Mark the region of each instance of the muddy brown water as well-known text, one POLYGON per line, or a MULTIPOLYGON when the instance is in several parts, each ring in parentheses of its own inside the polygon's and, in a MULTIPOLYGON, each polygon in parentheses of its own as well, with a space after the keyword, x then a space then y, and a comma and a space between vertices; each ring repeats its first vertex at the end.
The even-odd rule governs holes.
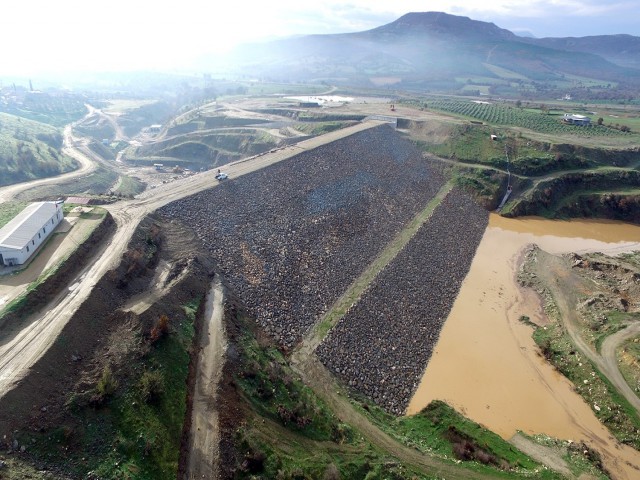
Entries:
POLYGON ((470 270, 441 333, 439 340, 419 386, 408 407, 407 414, 415 414, 435 399, 443 400, 470 418, 509 440, 518 430, 530 434, 545 434, 561 439, 587 442, 601 453, 606 465, 616 478, 640 478, 640 453, 628 447, 618 444, 596 418, 590 406, 572 389, 572 385, 537 354, 537 348, 531 337, 533 330, 519 321, 520 315, 528 315, 535 323, 543 324, 547 321, 541 309, 540 300, 533 291, 519 288, 515 276, 524 248, 532 242, 551 253, 599 251, 613 255, 627 251, 640 250, 640 227, 613 221, 554 221, 538 218, 508 219, 493 214, 480 244, 470 270))

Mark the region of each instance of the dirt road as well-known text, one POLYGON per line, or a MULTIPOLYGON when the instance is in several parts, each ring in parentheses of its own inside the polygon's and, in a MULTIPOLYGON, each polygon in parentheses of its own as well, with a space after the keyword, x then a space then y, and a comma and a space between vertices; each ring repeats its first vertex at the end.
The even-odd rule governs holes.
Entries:
POLYGON ((140 315, 150 308, 154 304, 167 294, 174 286, 186 276, 188 269, 184 270, 169 282, 167 280, 171 272, 172 264, 161 259, 153 279, 151 280, 149 288, 143 292, 130 298, 128 302, 122 308, 123 311, 130 311, 140 315))
POLYGON ((117 121, 117 114, 111 113, 107 113, 88 104, 85 105, 89 112, 85 118, 86 119, 92 116, 98 116, 102 118, 110 124, 114 131, 114 141, 128 141, 129 139, 122 129, 120 125, 117 121))
POLYGON ((15 184, 0 188, 0 203, 8 201, 13 199, 20 193, 42 185, 61 183, 69 180, 87 175, 92 172, 97 168, 97 163, 77 148, 84 142, 72 136, 72 125, 68 125, 64 130, 63 135, 63 145, 62 152, 66 155, 76 160, 81 166, 75 171, 56 176, 15 184))
POLYGON ((640 323, 634 323, 623 329, 611 335, 605 339, 601 346, 601 351, 600 355, 609 368, 619 371, 616 353, 617 348, 625 341, 636 336, 640 335, 640 323))
POLYGON ((196 376, 191 415, 191 430, 189 436, 189 455, 184 480, 207 479, 218 478, 220 458, 219 447, 220 438, 219 433, 217 401, 217 389, 222 373, 226 348, 226 339, 223 322, 223 306, 224 296, 221 283, 218 278, 212 285, 208 295, 203 326, 198 343, 199 350, 196 371, 196 376))
POLYGON ((575 275, 564 258, 540 252, 539 261, 536 269, 538 274, 545 284, 549 288, 559 310, 561 318, 573 342, 580 351, 584 355, 605 375, 614 386, 639 413, 640 411, 640 400, 627 383, 619 370, 615 356, 615 349, 625 337, 625 332, 631 335, 640 330, 637 324, 606 339, 603 345, 602 354, 598 353, 590 347, 580 334, 579 319, 577 313, 578 298, 576 293, 582 280, 575 275))
POLYGON ((517 433, 508 441, 520 450, 528 455, 532 458, 546 465, 553 470, 560 473, 568 478, 575 478, 570 469, 565 459, 557 452, 553 449, 539 444, 529 439, 520 433, 517 433))
MULTIPOLYGON (((47 351, 74 313, 87 298, 100 278, 111 269, 116 267, 140 221, 147 215, 164 205, 208 188, 214 187, 219 184, 215 177, 215 171, 209 171, 169 183, 143 193, 135 199, 107 206, 117 224, 117 230, 111 240, 96 251, 95 261, 84 269, 81 274, 71 281, 69 289, 59 295, 39 313, 26 320, 23 328, 17 331, 0 331, 0 397, 13 387, 26 373, 31 366, 47 351)), ((231 178, 226 182, 232 182, 234 178, 261 169, 278 162, 293 157, 299 153, 376 126, 380 122, 366 122, 292 145, 274 152, 229 164, 225 169, 231 178)))

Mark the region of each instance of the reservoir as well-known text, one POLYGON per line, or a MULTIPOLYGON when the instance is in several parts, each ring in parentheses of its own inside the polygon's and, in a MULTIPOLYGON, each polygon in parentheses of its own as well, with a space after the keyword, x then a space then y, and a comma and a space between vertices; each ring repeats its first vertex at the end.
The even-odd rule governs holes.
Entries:
POLYGON ((509 440, 518 430, 530 434, 546 434, 561 439, 585 442, 600 452, 607 467, 617 478, 639 478, 640 453, 615 441, 605 427, 600 424, 590 407, 573 389, 571 384, 538 354, 538 349, 531 337, 532 329, 518 320, 524 314, 540 325, 547 322, 538 295, 532 290, 520 288, 515 278, 525 247, 536 243, 541 249, 554 254, 574 252, 579 253, 597 251, 612 255, 640 249, 640 227, 620 222, 583 220, 555 221, 538 218, 509 219, 492 214, 489 223, 467 276, 442 331, 424 375, 407 410, 407 415, 417 413, 434 399, 443 400, 466 416, 509 440))

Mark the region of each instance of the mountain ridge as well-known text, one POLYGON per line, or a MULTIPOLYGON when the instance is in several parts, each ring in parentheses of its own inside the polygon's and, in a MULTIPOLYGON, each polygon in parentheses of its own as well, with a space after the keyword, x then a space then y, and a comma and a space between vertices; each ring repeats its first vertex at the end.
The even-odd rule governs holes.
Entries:
POLYGON ((640 37, 627 36, 611 38, 599 36, 596 40, 542 39, 521 37, 492 23, 439 12, 410 12, 387 24, 360 32, 324 35, 316 34, 252 45, 237 49, 234 54, 240 61, 240 68, 259 77, 282 80, 325 81, 338 84, 375 85, 377 78, 395 78, 399 86, 409 89, 450 90, 470 89, 464 85, 480 84, 485 89, 497 90, 496 84, 507 94, 521 88, 523 84, 551 83, 555 89, 586 85, 607 88, 620 84, 640 86, 640 69, 635 68, 634 54, 640 67, 640 37), (634 48, 623 50, 618 46, 621 40, 634 48))

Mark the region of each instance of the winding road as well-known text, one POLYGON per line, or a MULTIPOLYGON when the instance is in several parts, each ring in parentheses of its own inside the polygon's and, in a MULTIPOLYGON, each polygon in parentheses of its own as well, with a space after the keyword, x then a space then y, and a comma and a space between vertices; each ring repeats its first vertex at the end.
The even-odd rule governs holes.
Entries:
POLYGON ((603 343, 600 355, 582 338, 579 329, 579 320, 577 312, 577 301, 575 292, 572 286, 581 280, 573 281, 569 279, 573 275, 564 258, 549 255, 544 263, 544 267, 535 269, 545 285, 549 288, 559 310, 561 318, 573 342, 581 353, 591 361, 601 373, 605 375, 618 391, 634 408, 640 414, 640 399, 633 391, 622 375, 618 367, 615 352, 617 348, 624 340, 640 333, 640 323, 636 323, 610 336, 603 343))
MULTIPOLYGON (((60 183, 77 178, 85 176, 93 172, 97 168, 97 164, 95 160, 88 157, 86 153, 80 150, 81 147, 86 147, 86 141, 74 137, 72 133, 73 124, 65 127, 63 134, 63 145, 62 152, 77 161, 80 165, 78 169, 71 172, 51 177, 24 182, 11 185, 0 188, 0 203, 9 201, 13 199, 20 193, 37 187, 43 185, 60 183)), ((78 123, 87 118, 89 114, 81 120, 78 123)))

